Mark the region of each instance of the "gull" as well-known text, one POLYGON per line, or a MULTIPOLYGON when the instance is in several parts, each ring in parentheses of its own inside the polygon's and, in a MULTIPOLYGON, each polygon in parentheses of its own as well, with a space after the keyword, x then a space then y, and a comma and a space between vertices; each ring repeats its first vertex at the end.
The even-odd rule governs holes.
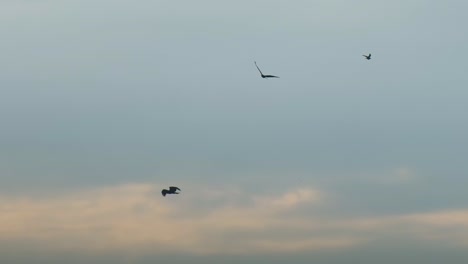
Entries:
POLYGON ((258 64, 254 61, 255 64, 257 68, 260 73, 262 78, 279 78, 278 76, 270 75, 264 75, 261 71, 257 65, 258 64))
POLYGON ((172 186, 168 188, 170 189, 169 190, 165 189, 164 188, 161 192, 163 196, 166 196, 166 194, 180 194, 176 191, 179 190, 180 192, 180 189, 178 187, 172 186))

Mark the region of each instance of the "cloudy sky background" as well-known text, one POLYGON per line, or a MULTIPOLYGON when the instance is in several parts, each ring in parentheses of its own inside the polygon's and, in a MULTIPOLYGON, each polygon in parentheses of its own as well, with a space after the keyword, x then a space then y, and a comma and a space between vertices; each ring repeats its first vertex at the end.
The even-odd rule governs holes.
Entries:
POLYGON ((0 263, 152 263, 163 261, 170 263, 376 263, 465 263, 468 256, 468 184, 466 159, 468 146, 467 64, 466 1, 364 1, 323 0, 317 1, 150 1, 66 0, 24 1, 0 0, 1 61, 0 132, 0 263), (181 195, 162 198, 159 190, 173 184, 183 189, 181 195), (252 62, 256 60, 265 74, 280 75, 280 79, 262 80, 252 62), (362 54, 373 53, 371 62, 363 59, 362 54))

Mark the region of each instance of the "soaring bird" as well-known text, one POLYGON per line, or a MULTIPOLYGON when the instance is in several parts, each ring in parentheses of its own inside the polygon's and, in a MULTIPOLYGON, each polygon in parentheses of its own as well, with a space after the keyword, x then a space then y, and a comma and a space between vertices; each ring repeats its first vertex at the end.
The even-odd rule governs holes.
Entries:
POLYGON ((270 75, 264 75, 261 71, 257 65, 255 61, 254 62, 257 68, 260 73, 262 78, 279 78, 278 76, 270 75))
POLYGON ((166 196, 166 194, 180 194, 176 191, 179 190, 180 192, 180 189, 178 187, 172 186, 168 188, 170 189, 169 190, 165 189, 164 188, 161 192, 163 196, 166 196))
POLYGON ((369 52, 369 55, 362 55, 368 60, 372 59, 371 58, 371 55, 369 52))

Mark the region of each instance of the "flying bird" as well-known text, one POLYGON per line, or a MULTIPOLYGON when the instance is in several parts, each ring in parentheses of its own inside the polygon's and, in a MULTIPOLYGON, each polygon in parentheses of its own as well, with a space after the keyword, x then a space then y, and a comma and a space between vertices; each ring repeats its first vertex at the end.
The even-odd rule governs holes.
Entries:
POLYGON ((166 196, 166 194, 180 194, 176 191, 179 190, 180 192, 180 189, 178 187, 172 186, 168 188, 170 189, 169 190, 165 189, 164 188, 161 192, 163 196, 166 196))
POLYGON ((278 76, 270 75, 264 75, 261 71, 257 65, 255 61, 254 62, 257 68, 260 73, 262 78, 279 78, 278 76))
POLYGON ((371 55, 369 52, 369 55, 362 55, 368 60, 372 59, 371 58, 371 55))

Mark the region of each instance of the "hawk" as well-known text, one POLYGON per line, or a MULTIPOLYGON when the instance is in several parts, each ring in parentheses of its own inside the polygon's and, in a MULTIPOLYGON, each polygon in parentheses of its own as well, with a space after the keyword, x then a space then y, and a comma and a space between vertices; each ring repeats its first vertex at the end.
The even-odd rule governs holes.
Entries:
POLYGON ((279 78, 278 76, 270 75, 264 75, 261 71, 257 65, 255 61, 254 62, 257 68, 260 73, 262 78, 279 78))
POLYGON ((166 194, 180 194, 176 191, 180 191, 180 188, 174 186, 170 186, 172 187, 169 187, 169 190, 165 189, 164 188, 161 192, 163 196, 166 196, 166 194))

